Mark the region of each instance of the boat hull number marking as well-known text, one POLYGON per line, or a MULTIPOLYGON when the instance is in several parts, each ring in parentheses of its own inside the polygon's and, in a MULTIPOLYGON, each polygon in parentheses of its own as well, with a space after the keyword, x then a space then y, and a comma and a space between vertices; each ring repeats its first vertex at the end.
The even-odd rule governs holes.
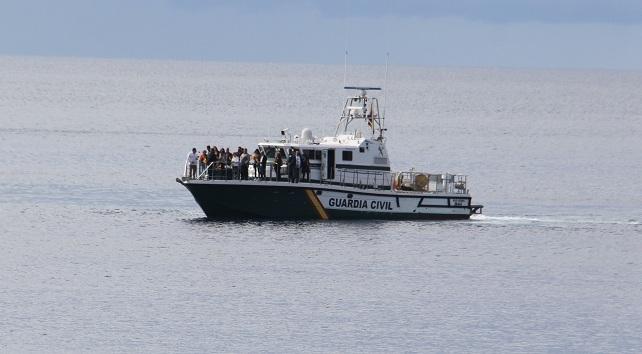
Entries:
POLYGON ((459 198, 451 198, 450 201, 451 206, 455 206, 459 207, 462 206, 466 206, 468 205, 468 201, 467 199, 459 198))

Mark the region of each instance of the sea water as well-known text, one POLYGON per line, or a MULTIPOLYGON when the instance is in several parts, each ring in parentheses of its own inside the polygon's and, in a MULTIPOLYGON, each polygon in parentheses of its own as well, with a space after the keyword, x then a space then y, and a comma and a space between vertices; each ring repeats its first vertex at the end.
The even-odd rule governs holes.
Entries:
MULTIPOLYGON (((0 57, 0 351, 5 352, 470 352, 638 352, 642 350, 642 72, 594 70, 542 70, 391 67, 385 98, 386 133, 392 168, 468 174, 474 204, 485 204, 484 215, 462 222, 366 221, 207 221, 188 191, 173 180, 182 173, 186 155, 192 147, 249 147, 288 128, 295 135, 306 126, 317 136, 332 135, 344 99, 342 66, 52 58, 0 57)), ((349 84, 382 85, 384 68, 359 66, 350 68, 349 84)))

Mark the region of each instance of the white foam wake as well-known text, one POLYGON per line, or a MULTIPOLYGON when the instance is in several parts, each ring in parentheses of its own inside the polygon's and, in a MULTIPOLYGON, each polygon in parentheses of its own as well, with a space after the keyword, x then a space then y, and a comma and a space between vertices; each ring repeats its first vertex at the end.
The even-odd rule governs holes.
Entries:
POLYGON ((639 220, 631 219, 620 219, 601 217, 593 217, 585 215, 569 216, 527 216, 505 215, 471 215, 471 220, 482 222, 498 224, 527 224, 542 223, 585 224, 604 224, 627 225, 640 225, 642 224, 639 220))

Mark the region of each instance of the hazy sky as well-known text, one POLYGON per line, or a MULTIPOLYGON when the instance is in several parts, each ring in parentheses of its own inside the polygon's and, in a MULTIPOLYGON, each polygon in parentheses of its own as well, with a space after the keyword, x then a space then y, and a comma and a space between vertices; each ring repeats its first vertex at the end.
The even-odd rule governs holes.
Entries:
POLYGON ((290 0, 274 1, 240 0, 234 1, 188 0, 0 0, 0 55, 34 55, 213 60, 236 61, 321 63, 343 63, 343 52, 347 42, 351 63, 380 64, 385 61, 385 53, 390 51, 393 64, 441 66, 545 67, 642 69, 642 0, 389 0, 290 0))

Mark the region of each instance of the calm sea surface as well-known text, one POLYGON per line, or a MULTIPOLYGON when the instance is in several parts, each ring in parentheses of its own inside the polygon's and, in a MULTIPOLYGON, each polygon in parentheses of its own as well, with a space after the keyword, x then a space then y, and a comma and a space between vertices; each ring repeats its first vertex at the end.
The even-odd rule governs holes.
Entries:
MULTIPOLYGON (((388 146, 394 167, 467 174, 475 203, 485 204, 484 215, 465 222, 208 222, 187 191, 175 182, 189 148, 250 146, 288 126, 294 133, 307 126, 318 136, 331 135, 344 98, 342 66, 0 57, 0 352, 512 352, 641 352, 642 344, 642 72, 513 70, 392 67, 387 98, 388 146)), ((382 67, 353 67, 349 76, 352 84, 381 85, 384 79, 382 67)))

